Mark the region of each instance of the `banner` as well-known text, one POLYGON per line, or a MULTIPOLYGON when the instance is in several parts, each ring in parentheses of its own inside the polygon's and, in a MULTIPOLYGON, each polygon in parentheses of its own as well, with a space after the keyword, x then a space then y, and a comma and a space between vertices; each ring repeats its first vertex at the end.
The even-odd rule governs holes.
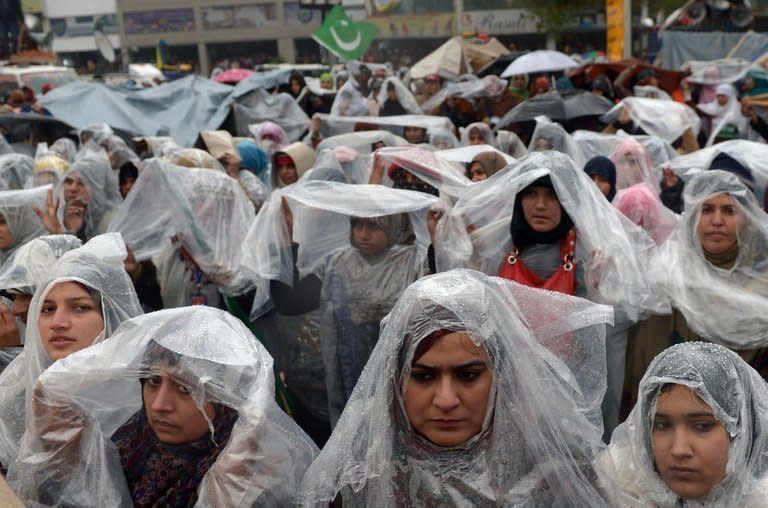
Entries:
POLYGON ((376 37, 376 26, 367 22, 357 22, 350 20, 341 6, 336 5, 328 14, 323 24, 312 36, 316 41, 341 59, 348 60, 360 59, 376 37))

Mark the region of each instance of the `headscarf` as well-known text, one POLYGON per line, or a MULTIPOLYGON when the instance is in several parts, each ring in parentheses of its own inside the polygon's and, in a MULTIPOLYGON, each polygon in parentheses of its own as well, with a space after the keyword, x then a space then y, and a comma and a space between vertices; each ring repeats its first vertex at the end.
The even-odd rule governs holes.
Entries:
MULTIPOLYGON (((699 93, 699 104, 705 104, 710 103, 716 100, 717 91, 717 86, 712 84, 702 84, 699 93)), ((720 76, 720 70, 716 65, 712 65, 703 70, 704 77, 710 80, 717 80, 720 76)))
POLYGON ((768 217, 758 203, 754 195, 736 175, 718 170, 709 170, 695 175, 686 185, 684 195, 685 209, 675 230, 660 248, 651 274, 652 280, 672 306, 682 313, 690 329, 703 338, 737 350, 751 349, 768 346, 768 338, 765 333, 768 323, 768 293, 766 279, 768 272, 768 259, 765 254, 768 243, 768 217), (722 193, 728 195, 733 199, 741 226, 738 232, 737 246, 733 256, 726 265, 718 267, 719 262, 703 249, 697 232, 703 202, 722 193))
POLYGON ((654 359, 640 383, 638 401, 627 420, 615 429, 609 448, 598 459, 596 466, 604 489, 614 506, 690 506, 743 506, 758 506, 764 504, 768 488, 764 479, 768 462, 768 391, 764 380, 734 352, 716 344, 697 342, 687 342, 670 347, 654 359), (713 410, 714 415, 724 426, 730 440, 725 478, 703 500, 682 500, 661 480, 654 465, 651 430, 661 389, 670 384, 686 386, 713 410))
POLYGON ((25 188, 33 173, 34 160, 27 155, 13 153, 11 154, 4 154, 0 155, 0 190, 17 190, 25 188))
POLYGON ((603 96, 610 100, 613 100, 615 96, 612 84, 610 79, 605 75, 601 74, 592 81, 591 88, 601 90, 603 94, 603 96))
POLYGON ((272 156, 272 189, 286 188, 286 184, 279 178, 278 163, 278 158, 286 156, 290 158, 295 166, 298 178, 299 178, 313 166, 316 160, 316 152, 310 147, 302 142, 298 141, 281 148, 272 156))
POLYGON ((510 234, 514 245, 522 251, 527 247, 536 244, 550 244, 558 242, 566 235, 573 226, 573 222, 560 204, 561 212, 561 219, 557 226, 552 230, 548 232, 538 232, 533 229, 527 221, 523 213, 521 196, 531 187, 546 187, 555 192, 550 176, 544 176, 539 178, 523 189, 516 194, 515 198, 513 215, 510 224, 510 234))
POLYGON ((659 193, 660 189, 658 180, 654 174, 654 167, 647 150, 644 146, 632 138, 627 138, 619 143, 613 151, 611 155, 611 159, 616 167, 616 190, 621 190, 639 183, 645 183, 659 193))
POLYGON ((518 88, 514 86, 516 76, 510 77, 509 82, 509 90, 519 97, 522 100, 526 100, 530 97, 529 84, 529 77, 526 73, 525 78, 525 82, 523 86, 518 88))
POLYGON ((507 160, 502 156, 500 152, 494 151, 487 151, 476 154, 469 165, 470 169, 474 162, 479 162, 487 176, 490 177, 507 166, 508 164, 507 160))
POLYGON ((495 146, 495 142, 493 134, 490 127, 485 122, 474 122, 461 131, 461 143, 464 147, 470 144, 470 134, 477 133, 483 138, 483 143, 491 146, 495 146))
POLYGON ((614 206, 618 209, 630 220, 635 224, 643 228, 651 237, 657 245, 661 245, 669 236, 677 225, 679 216, 664 206, 656 192, 645 184, 640 183, 619 191, 613 201, 614 206))
POLYGON ((592 424, 589 415, 598 411, 605 377, 604 341, 605 323, 610 321, 610 310, 579 299, 530 288, 468 270, 456 270, 423 278, 407 288, 383 322, 379 340, 331 438, 305 476, 300 491, 300 506, 325 506, 340 493, 345 506, 449 505, 454 506, 601 506, 601 496, 590 481, 590 471, 584 462, 601 450, 599 425, 592 424), (473 344, 486 350, 493 379, 482 430, 463 444, 451 448, 436 446, 416 433, 408 422, 403 403, 414 355, 423 340, 438 331, 467 332, 473 344), (566 336, 576 337, 581 349, 576 355, 558 354, 556 344, 566 336), (539 314, 562 316, 555 322, 544 323, 539 314), (540 387, 545 383, 549 395, 542 399, 540 387), (584 362, 576 371, 575 362, 584 362))
POLYGON ((10 246, 0 251, 0 258, 4 261, 21 246, 32 239, 46 234, 46 230, 41 221, 34 211, 33 206, 44 211, 48 193, 51 189, 51 185, 25 190, 14 190, 0 191, 0 213, 4 218, 12 238, 12 242, 10 246))
POLYGON ((29 308, 24 350, 0 376, 0 386, 4 386, 0 393, 0 462, 9 467, 16 457, 24 431, 30 423, 25 417, 25 412, 33 398, 33 388, 40 374, 51 366, 51 361, 42 345, 38 323, 43 303, 50 290, 59 283, 72 281, 80 283, 98 292, 101 297, 100 304, 105 327, 101 334, 93 340, 95 344, 110 336, 120 323, 126 319, 143 314, 130 278, 124 269, 123 261, 126 256, 125 246, 119 235, 108 234, 97 236, 81 247, 68 251, 57 260, 38 287, 29 308))
POLYGON ((62 504, 80 506, 130 506, 136 503, 217 506, 291 506, 303 473, 318 451, 315 445, 275 403, 272 357, 240 320, 219 309, 197 306, 154 312, 125 322, 109 340, 66 358, 40 377, 35 411, 45 417, 45 424, 64 429, 77 429, 92 446, 66 448, 73 433, 46 433, 41 418, 34 419, 27 432, 17 470, 25 474, 11 477, 17 492, 28 500, 51 498, 62 504), (218 413, 209 424, 212 433, 191 444, 170 446, 157 442, 143 423, 141 379, 169 373, 186 387, 199 409, 207 401, 212 402, 218 413), (51 441, 62 448, 52 452, 51 441), (184 479, 178 465, 190 476, 184 479), (111 435, 117 447, 109 443, 111 435))
POLYGON ((242 140, 237 145, 237 150, 242 160, 241 163, 241 167, 250 170, 258 176, 261 173, 267 169, 269 162, 269 157, 265 150, 256 145, 253 141, 247 140, 242 140))
POLYGON ((603 156, 596 156, 588 160, 584 168, 585 173, 592 179, 596 175, 610 182, 610 191, 606 197, 609 202, 613 200, 616 194, 616 167, 612 160, 603 156))
POLYGON ((747 73, 745 77, 751 79, 754 85, 750 90, 746 91, 746 96, 754 96, 768 93, 768 71, 760 68, 752 68, 747 73))

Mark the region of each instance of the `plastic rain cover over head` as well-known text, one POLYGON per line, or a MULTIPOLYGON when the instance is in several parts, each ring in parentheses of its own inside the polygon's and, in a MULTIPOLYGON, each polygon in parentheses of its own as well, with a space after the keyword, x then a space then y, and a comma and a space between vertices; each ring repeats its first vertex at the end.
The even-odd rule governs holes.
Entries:
POLYGON ((600 440, 599 408, 605 386, 605 323, 612 323, 611 308, 566 295, 532 288, 470 270, 454 270, 421 279, 407 288, 383 322, 378 342, 330 440, 306 474, 301 486, 300 501, 301 506, 326 506, 340 491, 345 506, 573 506, 602 506, 589 461, 604 447, 600 440), (414 355, 424 340, 436 331, 468 333, 471 349, 483 350, 492 377, 489 400, 480 432, 463 443, 452 447, 439 447, 415 432, 406 415, 405 404, 414 355), (578 344, 578 348, 562 347, 564 343, 578 344), (547 397, 541 395, 541 386, 547 386, 547 397))
POLYGON ((332 181, 346 183, 353 183, 357 184, 367 182, 369 176, 369 172, 367 166, 359 155, 355 150, 345 146, 340 146, 333 149, 328 149, 318 150, 314 166, 300 177, 304 181, 318 180, 325 181, 332 181))
POLYGON ((113 213, 123 201, 119 191, 117 173, 111 169, 110 163, 107 155, 103 150, 96 151, 86 150, 79 155, 76 162, 71 165, 65 174, 62 182, 56 190, 56 194, 60 200, 60 204, 58 213, 61 223, 66 226, 64 219, 66 205, 65 192, 64 188, 69 180, 82 182, 85 187, 84 192, 78 195, 77 199, 85 205, 84 225, 85 229, 85 237, 89 239, 106 231, 113 213))
POLYGON ((16 250, 0 268, 0 290, 10 290, 31 296, 37 288, 41 282, 45 280, 56 260, 69 251, 82 245, 81 240, 74 236, 65 234, 61 235, 46 235, 30 240, 16 250))
POLYGON ((672 143, 680 137, 690 127, 695 135, 698 135, 701 125, 700 119, 695 111, 688 105, 667 100, 636 97, 627 97, 601 117, 601 121, 607 124, 612 124, 619 118, 622 108, 625 108, 634 124, 642 129, 646 134, 656 136, 672 143))
POLYGON ((730 84, 744 79, 748 71, 756 65, 746 60, 735 58, 704 61, 689 61, 682 65, 684 70, 688 69, 691 73, 686 79, 692 83, 703 85, 709 85, 730 84))
POLYGON ((39 285, 29 307, 24 350, 0 376, 0 432, 0 462, 7 466, 15 459, 25 426, 25 406, 31 400, 33 387, 39 375, 53 363, 42 345, 38 323, 45 298, 53 287, 62 282, 78 282, 99 293, 101 297, 100 305, 105 329, 92 341, 95 343, 109 337, 121 322, 129 318, 143 314, 132 283, 123 266, 123 261, 126 256, 125 246, 120 236, 116 234, 98 235, 83 246, 64 253, 49 270, 47 276, 39 285))
POLYGON ((249 94, 244 98, 239 99, 234 108, 234 115, 237 127, 238 135, 243 136, 249 135, 251 125, 271 120, 279 125, 285 133, 285 139, 279 144, 287 144, 298 139, 301 135, 310 125, 310 119, 290 94, 282 93, 274 95, 260 88, 249 94))
POLYGON ((510 233, 510 224, 517 194, 541 177, 549 176, 564 212, 568 214, 576 229, 575 263, 578 270, 583 270, 584 283, 576 287, 577 294, 597 302, 612 305, 634 322, 648 310, 663 311, 646 278, 645 259, 654 253, 656 246, 645 232, 633 224, 608 202, 590 178, 565 155, 558 152, 550 151, 529 155, 488 179, 474 184, 470 193, 465 193, 437 225, 435 244, 435 255, 438 272, 460 267, 474 268, 493 276, 498 273, 513 245, 510 233))
POLYGON ((584 130, 575 130, 572 135, 574 140, 581 148, 587 160, 599 155, 610 157, 617 145, 626 139, 633 139, 645 147, 654 167, 658 167, 679 156, 672 145, 667 141, 655 136, 641 135, 631 135, 620 130, 615 134, 606 134, 584 130))
POLYGON ((631 221, 645 230, 657 245, 661 245, 670 235, 678 223, 679 217, 662 203, 656 191, 647 185, 640 183, 618 191, 613 201, 614 206, 618 209, 631 221))
POLYGON ((44 235, 46 231, 40 219, 34 211, 33 206, 44 211, 48 193, 51 189, 51 185, 25 190, 14 190, 0 191, 0 213, 8 230, 5 236, 7 245, 0 250, 0 258, 4 261, 20 247, 32 239, 44 235))
POLYGON ((382 148, 377 153, 380 158, 385 169, 384 183, 389 186, 393 185, 390 171, 393 166, 401 168, 416 176, 423 181, 449 196, 456 197, 460 196, 471 183, 464 173, 463 168, 458 164, 439 157, 437 153, 411 146, 403 147, 382 148))
POLYGON ((141 379, 165 374, 186 387, 198 408, 211 401, 216 411, 224 411, 222 406, 238 412, 227 442, 214 442, 220 453, 203 478, 197 491, 196 506, 290 506, 304 472, 318 452, 317 448, 296 423, 277 406, 274 392, 273 359, 242 322, 224 311, 203 306, 158 311, 126 321, 110 339, 58 362, 42 376, 35 388, 35 399, 30 411, 32 417, 17 467, 12 470, 10 478, 18 493, 28 499, 47 501, 56 506, 133 506, 117 447, 109 438, 131 417, 143 409, 141 379), (79 447, 80 441, 91 445, 79 447))
POLYGON ((483 144, 495 146, 495 138, 489 125, 483 122, 474 122, 463 128, 459 127, 461 138, 461 144, 465 146, 478 143, 471 143, 471 137, 474 135, 480 135, 483 144))
POLYGON ((536 126, 532 134, 528 149, 530 153, 550 150, 554 150, 568 155, 576 164, 580 169, 586 164, 586 160, 581 149, 572 138, 559 123, 554 122, 544 116, 540 116, 536 118, 536 126))
POLYGON ((69 163, 74 162, 77 151, 77 144, 71 139, 64 137, 55 140, 50 146, 50 150, 57 154, 69 163))
POLYGON ((182 246, 205 275, 222 289, 238 295, 249 283, 239 269, 241 247, 254 218, 254 209, 238 182, 222 172, 205 169, 190 169, 169 164, 157 159, 149 159, 130 193, 110 225, 110 230, 120 232, 138 261, 146 260, 166 249, 174 240, 182 246))
POLYGON ((361 125, 370 126, 375 126, 380 129, 389 131, 402 138, 406 127, 421 127, 427 131, 438 128, 454 132, 454 127, 450 119, 443 117, 427 115, 399 115, 386 117, 368 116, 348 117, 323 114, 319 113, 314 116, 320 119, 320 126, 322 137, 328 137, 352 132, 361 125))
POLYGON ((684 195, 685 210, 676 229, 661 247, 653 264, 652 279, 662 292, 683 315, 692 330, 704 338, 738 350, 758 348, 768 346, 768 336, 765 331, 768 326, 768 216, 757 203, 753 193, 733 174, 718 170, 710 170, 696 175, 686 186, 684 195), (727 218, 716 223, 711 218, 714 211, 728 214, 727 218), (705 250, 705 245, 710 245, 710 253, 705 250))
POLYGON ((351 79, 345 83, 338 92, 331 108, 331 115, 346 117, 355 117, 366 116, 370 114, 366 100, 355 85, 351 79))
POLYGON ((414 96, 411 92, 402 82, 399 78, 392 76, 385 79, 377 96, 376 99, 380 107, 383 107, 388 98, 388 88, 391 82, 396 94, 397 100, 403 108, 408 114, 421 114, 421 110, 414 96))
POLYGON ((602 486, 613 506, 764 506, 768 488, 765 482, 765 473, 768 465, 768 390, 761 376, 735 353, 717 344, 698 342, 687 342, 670 347, 654 359, 640 383, 637 403, 626 421, 615 429, 609 448, 597 459, 596 466, 602 486), (654 463, 651 431, 659 402, 665 396, 664 391, 669 384, 687 386, 709 408, 725 429, 729 439, 725 477, 702 499, 682 499, 669 488, 659 476, 654 463))
POLYGON ((527 148, 517 134, 513 132, 505 130, 499 130, 496 134, 496 145, 498 149, 515 158, 521 158, 528 153, 527 148))
POLYGON ((443 150, 457 148, 461 147, 461 144, 452 131, 441 127, 436 127, 428 129, 428 139, 431 146, 439 150, 443 150))
POLYGON ((636 184, 643 183, 652 188, 658 194, 660 191, 659 179, 654 172, 654 165, 645 146, 632 138, 626 138, 618 143, 610 155, 610 157, 616 167, 616 189, 619 190, 625 189, 636 184))
POLYGON ((336 135, 323 139, 316 148, 318 153, 322 150, 328 148, 335 148, 341 146, 346 146, 355 150, 361 154, 367 155, 375 151, 374 146, 380 143, 388 147, 408 145, 407 141, 401 137, 384 130, 373 130, 369 131, 362 131, 336 135))
POLYGON ((0 155, 0 190, 16 190, 24 188, 27 184, 28 180, 32 177, 33 172, 34 160, 27 155, 21 154, 11 153, 0 155))
POLYGON ((85 127, 79 130, 78 135, 83 145, 89 142, 100 144, 108 140, 108 139, 115 134, 111 127, 105 123, 96 123, 85 127))

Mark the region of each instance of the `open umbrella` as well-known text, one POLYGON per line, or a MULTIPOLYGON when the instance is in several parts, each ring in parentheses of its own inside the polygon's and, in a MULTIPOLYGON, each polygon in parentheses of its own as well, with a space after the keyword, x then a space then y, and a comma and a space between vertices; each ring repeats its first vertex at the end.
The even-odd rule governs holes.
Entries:
POLYGON ((238 83, 246 78, 251 75, 254 71, 248 69, 240 68, 232 68, 224 71, 219 74, 213 79, 215 82, 229 84, 234 84, 238 83))
POLYGON ((538 95, 519 104, 504 115, 497 124, 497 128, 515 123, 534 120, 538 116, 543 115, 555 121, 561 122, 578 118, 602 115, 612 109, 613 103, 604 97, 581 90, 573 90, 564 92, 552 91, 538 95))
POLYGON ((518 58, 508 66, 500 77, 506 77, 520 74, 541 73, 561 71, 565 69, 578 66, 578 64, 575 60, 561 52, 552 50, 538 50, 526 54, 518 58))

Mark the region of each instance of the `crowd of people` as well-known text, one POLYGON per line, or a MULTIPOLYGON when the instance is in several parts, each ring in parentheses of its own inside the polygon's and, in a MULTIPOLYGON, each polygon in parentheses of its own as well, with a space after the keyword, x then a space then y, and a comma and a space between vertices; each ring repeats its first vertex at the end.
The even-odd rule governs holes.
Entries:
MULTIPOLYGON (((0 502, 36 506, 458 506, 594 507, 764 506, 768 490, 768 151, 764 111, 768 72, 758 66, 740 70, 716 62, 664 89, 654 69, 633 66, 613 77, 535 76, 402 79, 384 66, 359 65, 314 79, 294 73, 281 89, 260 91, 286 103, 280 114, 249 126, 250 137, 203 129, 194 147, 181 147, 172 136, 124 139, 96 118, 74 136, 38 145, 32 158, 0 142, 0 502), (567 119, 541 113, 540 105, 565 98, 595 105, 599 111, 567 119), (521 120, 519 114, 532 104, 538 114, 521 120)), ((248 114, 235 104, 232 116, 248 114)))

